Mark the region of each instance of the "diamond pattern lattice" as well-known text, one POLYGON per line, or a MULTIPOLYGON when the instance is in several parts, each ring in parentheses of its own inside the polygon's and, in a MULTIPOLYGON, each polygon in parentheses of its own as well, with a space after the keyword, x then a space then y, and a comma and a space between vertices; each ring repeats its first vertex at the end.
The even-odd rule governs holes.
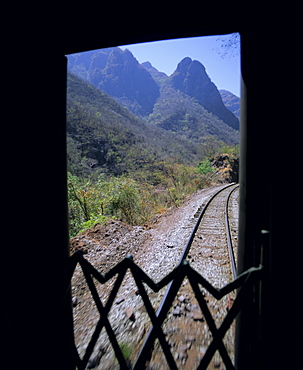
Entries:
POLYGON ((225 365, 226 369, 235 369, 223 343, 224 336, 239 312, 247 294, 251 292, 251 287, 260 280, 262 268, 251 268, 239 276, 232 282, 220 289, 216 289, 184 260, 170 273, 160 281, 156 283, 146 275, 142 269, 133 261, 132 256, 128 256, 108 272, 103 275, 94 268, 83 256, 81 252, 76 252, 70 259, 70 278, 72 277, 75 267, 79 263, 92 296, 101 317, 96 326, 86 349, 84 356, 80 358, 76 346, 74 346, 75 362, 78 370, 85 370, 103 327, 105 329, 121 369, 129 369, 129 364, 123 354, 109 320, 108 315, 128 269, 132 275, 144 304, 152 325, 148 333, 135 363, 133 369, 143 369, 157 338, 165 356, 168 366, 172 369, 178 369, 175 360, 162 328, 163 323, 184 280, 186 278, 191 286, 207 324, 212 334, 212 340, 199 364, 198 369, 206 369, 216 351, 218 350, 225 365), (217 327, 208 306, 200 287, 206 289, 215 299, 219 300, 234 290, 238 289, 237 295, 231 307, 228 311, 221 325, 217 327), (103 285, 115 276, 116 278, 107 302, 103 304, 95 287, 94 279, 103 285), (157 312, 155 312, 143 283, 156 293, 164 287, 168 287, 164 298, 157 312))

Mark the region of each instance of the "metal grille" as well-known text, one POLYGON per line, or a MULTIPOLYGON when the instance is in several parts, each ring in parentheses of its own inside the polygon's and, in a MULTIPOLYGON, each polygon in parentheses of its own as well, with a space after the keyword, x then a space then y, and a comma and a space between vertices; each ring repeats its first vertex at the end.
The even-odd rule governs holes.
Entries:
POLYGON ((103 327, 105 328, 121 369, 129 369, 129 366, 123 355, 108 318, 108 314, 110 310, 127 271, 130 270, 142 299, 152 324, 150 331, 141 349, 133 369, 143 369, 156 339, 158 339, 166 358, 168 364, 171 369, 177 369, 173 355, 161 327, 185 278, 187 278, 194 292, 199 305, 212 334, 213 338, 197 369, 206 369, 214 354, 218 350, 227 369, 235 369, 223 343, 223 337, 241 309, 243 303, 254 287, 260 280, 262 267, 251 268, 237 277, 234 281, 219 289, 214 288, 208 281, 191 267, 188 261, 184 260, 170 273, 160 281, 156 283, 146 275, 142 269, 134 262, 132 256, 129 255, 104 275, 97 271, 83 256, 81 252, 76 252, 70 259, 70 280, 77 264, 79 263, 100 315, 100 318, 82 359, 79 355, 76 346, 74 345, 75 364, 79 370, 85 369, 103 327), (236 299, 219 328, 217 328, 202 292, 200 286, 206 290, 218 300, 238 288, 236 299), (170 288, 159 310, 155 313, 143 283, 156 292, 166 286, 170 288), (93 278, 103 285, 117 274, 113 288, 105 305, 103 305, 97 291, 93 278))

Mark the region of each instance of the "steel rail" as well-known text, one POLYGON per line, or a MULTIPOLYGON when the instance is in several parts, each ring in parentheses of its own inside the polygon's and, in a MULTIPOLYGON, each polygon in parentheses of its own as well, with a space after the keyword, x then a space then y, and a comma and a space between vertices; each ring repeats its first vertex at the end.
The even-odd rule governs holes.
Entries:
POLYGON ((215 197, 224 190, 227 189, 227 188, 235 185, 235 183, 231 183, 218 191, 208 200, 206 204, 203 208, 201 212, 193 230, 184 249, 183 253, 180 259, 179 264, 181 264, 184 259, 186 259, 187 256, 191 246, 195 237, 195 235, 200 225, 204 215, 209 206, 215 197))
POLYGON ((226 201, 225 210, 225 223, 226 229, 227 241, 230 258, 233 275, 234 279, 236 279, 237 275, 237 271, 234 254, 233 250, 231 234, 230 230, 230 226, 228 212, 230 198, 233 192, 237 189, 238 189, 239 185, 237 185, 229 194, 226 201))
MULTIPOLYGON (((235 185, 235 183, 232 183, 222 188, 214 194, 211 197, 207 202, 203 208, 189 238, 181 256, 178 266, 182 264, 186 258, 195 237, 195 235, 200 225, 204 215, 209 206, 215 197, 224 190, 230 187, 235 185)), ((153 344, 154 338, 156 333, 154 327, 152 325, 147 334, 144 342, 142 346, 136 362, 133 369, 141 369, 145 362, 153 344)), ((156 313, 156 317, 159 317, 165 308, 165 303, 167 299, 170 294, 175 294, 178 292, 171 292, 173 281, 171 281, 168 286, 158 309, 156 313)), ((231 193, 234 191, 232 189, 231 193)))

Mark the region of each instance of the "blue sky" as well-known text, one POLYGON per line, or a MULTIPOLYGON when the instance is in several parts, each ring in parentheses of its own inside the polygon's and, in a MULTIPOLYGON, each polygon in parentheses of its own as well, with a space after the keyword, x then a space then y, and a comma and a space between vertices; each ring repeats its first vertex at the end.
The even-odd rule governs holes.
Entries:
POLYGON ((121 49, 129 49, 138 61, 140 63, 148 61, 158 70, 170 75, 174 72, 179 62, 185 57, 189 57, 202 63, 205 67, 208 75, 218 88, 227 90, 240 97, 240 50, 236 50, 232 53, 228 53, 223 59, 221 49, 222 41, 218 40, 229 36, 217 36, 198 37, 169 40, 137 44, 120 46, 121 49))

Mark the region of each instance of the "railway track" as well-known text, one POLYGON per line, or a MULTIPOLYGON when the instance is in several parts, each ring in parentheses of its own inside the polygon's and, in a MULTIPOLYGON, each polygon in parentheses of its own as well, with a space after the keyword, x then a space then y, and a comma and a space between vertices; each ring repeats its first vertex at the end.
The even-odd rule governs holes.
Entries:
MULTIPOLYGON (((191 266, 212 284, 215 288, 221 288, 236 277, 236 260, 237 222, 238 216, 236 210, 238 206, 229 207, 231 202, 238 203, 238 185, 233 184, 217 191, 194 215, 197 220, 189 239, 180 259, 180 264, 185 258, 189 261, 191 266)), ((175 355, 175 359, 179 369, 193 369, 197 368, 207 348, 212 340, 212 334, 205 322, 205 319, 198 308, 198 303, 189 284, 184 282, 178 294, 171 311, 163 325, 164 331, 167 330, 171 346, 177 346, 177 351, 175 355), (175 328, 174 332, 170 328, 175 328)), ((221 325, 235 298, 235 291, 217 302, 205 289, 203 293, 217 327, 221 325)), ((233 363, 234 353, 234 342, 235 330, 234 323, 227 332, 223 340, 229 356, 233 363)), ((164 369, 165 359, 159 344, 154 350, 151 362, 151 369, 164 369)), ((207 369, 226 369, 217 350, 207 369)), ((169 294, 170 287, 169 285, 156 314, 159 315, 166 299, 169 294)), ((146 340, 148 341, 148 334, 146 340)))
MULTIPOLYGON (((196 210, 186 227, 189 231, 187 243, 182 244, 183 248, 168 248, 171 258, 170 263, 167 254, 162 262, 153 248, 153 261, 159 261, 159 269, 163 261, 167 267, 165 275, 174 268, 179 259, 179 264, 186 259, 194 269, 216 288, 221 288, 234 279, 233 265, 230 261, 231 256, 236 255, 238 211, 238 184, 221 187, 196 210), (230 229, 230 239, 229 243, 226 228, 230 229)), ((185 278, 168 312, 162 326, 162 330, 169 345, 178 369, 196 369, 213 339, 211 331, 199 306, 197 299, 189 282, 185 278)), ((149 339, 152 328, 142 300, 136 292, 136 286, 130 272, 127 272, 108 317, 119 343, 129 343, 132 352, 130 357, 131 367, 137 369, 142 369, 147 364, 149 369, 165 370, 170 368, 157 338, 149 360, 143 367, 140 363, 140 355, 149 339)), ((81 285, 81 289, 85 299, 82 304, 76 307, 74 315, 75 324, 78 328, 75 334, 79 354, 83 357, 88 342, 91 337, 99 317, 94 303, 90 304, 87 300, 91 294, 81 285), (90 316, 85 325, 81 324, 81 310, 90 316)), ((202 287, 202 292, 206 301, 217 328, 221 325, 235 298, 235 291, 218 301, 206 290, 202 287)), ((96 344, 92 359, 102 352, 102 360, 96 369, 115 369, 119 367, 114 359, 115 355, 107 337, 107 333, 103 329, 96 344)), ((147 287, 147 293, 158 317, 169 294, 171 283, 167 288, 163 288, 156 294, 147 287)), ((223 341, 232 364, 234 355, 234 323, 226 333, 223 341)), ((113 279, 106 287, 102 285, 97 286, 97 291, 101 299, 105 303, 113 287, 113 279)), ((223 362, 217 350, 206 369, 225 369, 223 362)), ((144 264, 140 267, 157 282, 160 278, 150 273, 155 269, 150 265, 148 269, 144 264)), ((135 253, 134 260, 140 259, 135 253)))
POLYGON ((203 275, 213 285, 219 288, 231 281, 236 277, 236 262, 234 258, 236 254, 233 247, 237 231, 236 216, 233 211, 229 212, 229 205, 231 198, 235 191, 238 191, 238 185, 233 185, 222 190, 211 199, 202 211, 203 213, 195 234, 187 256, 187 257, 193 268, 203 275), (231 235, 230 226, 231 222, 229 220, 232 215, 232 220, 233 232, 231 235), (219 275, 222 278, 218 279, 219 275))

